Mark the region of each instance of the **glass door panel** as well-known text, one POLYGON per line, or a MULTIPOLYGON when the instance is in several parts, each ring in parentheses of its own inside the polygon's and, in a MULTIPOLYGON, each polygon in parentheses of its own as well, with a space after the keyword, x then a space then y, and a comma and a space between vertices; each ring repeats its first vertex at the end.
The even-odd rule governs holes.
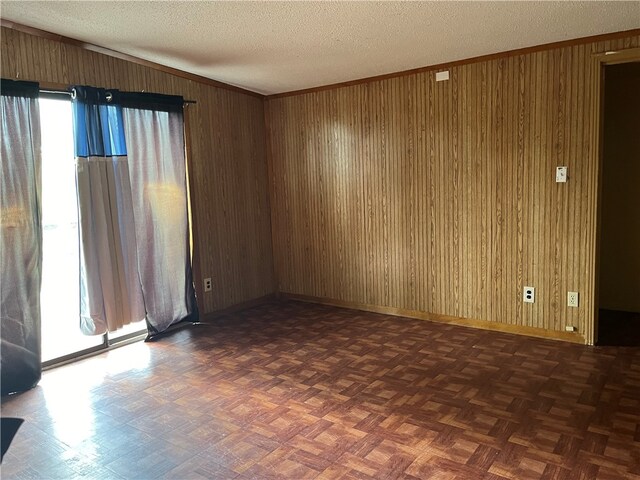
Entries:
POLYGON ((109 343, 111 344, 116 343, 120 340, 125 340, 124 337, 129 338, 139 335, 143 335, 147 333, 146 320, 141 321, 132 323, 125 326, 113 332, 108 332, 109 343))
POLYGON ((60 99, 43 98, 39 99, 42 139, 42 214, 43 236, 43 265, 41 294, 42 356, 43 362, 75 354, 105 344, 104 336, 85 336, 79 330, 79 254, 78 221, 73 143, 71 101, 62 95, 60 99))

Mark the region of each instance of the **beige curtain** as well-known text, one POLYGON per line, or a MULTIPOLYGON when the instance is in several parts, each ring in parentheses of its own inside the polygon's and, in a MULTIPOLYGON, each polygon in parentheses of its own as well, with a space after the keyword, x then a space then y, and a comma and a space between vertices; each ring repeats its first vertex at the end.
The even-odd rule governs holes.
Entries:
POLYGON ((138 271, 138 259, 128 161, 125 142, 121 106, 111 103, 113 95, 106 90, 89 87, 75 87, 73 110, 80 240, 80 329, 86 335, 96 335, 114 331, 130 323, 145 319, 145 309, 138 271))
POLYGON ((150 334, 161 332, 173 324, 186 319, 197 320, 197 309, 191 271, 187 203, 184 139, 184 124, 181 99, 176 108, 123 108, 126 134, 138 250, 140 280, 142 285, 150 334))

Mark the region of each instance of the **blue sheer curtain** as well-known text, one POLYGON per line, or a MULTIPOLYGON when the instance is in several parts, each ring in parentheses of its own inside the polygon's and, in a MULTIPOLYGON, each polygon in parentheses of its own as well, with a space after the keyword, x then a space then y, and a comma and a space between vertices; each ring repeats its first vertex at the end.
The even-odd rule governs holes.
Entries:
POLYGON ((183 97, 110 91, 86 87, 75 87, 74 110, 74 125, 77 161, 82 260, 82 330, 89 335, 114 330, 125 324, 145 318, 150 336, 163 332, 174 324, 185 320, 197 321, 198 313, 191 270, 187 205, 184 136, 183 97))
POLYGON ((0 242, 0 290, 1 294, 0 317, 1 343, 0 350, 1 376, 0 380, 2 395, 26 390, 36 385, 41 376, 40 295, 42 260, 42 233, 40 195, 41 191, 41 173, 40 128, 38 101, 39 89, 37 83, 21 82, 2 79, 0 101, 1 113, 0 242))
POLYGON ((73 98, 73 113, 80 238, 80 328, 86 335, 96 335, 114 331, 130 323, 145 319, 145 310, 138 270, 138 260, 129 171, 123 122, 122 108, 117 102, 118 92, 88 87, 75 87, 73 98))
POLYGON ((77 157, 88 157, 93 156, 106 157, 127 155, 123 121, 122 108, 113 97, 120 93, 116 91, 112 92, 101 89, 86 87, 75 87, 73 104, 75 152, 77 157))

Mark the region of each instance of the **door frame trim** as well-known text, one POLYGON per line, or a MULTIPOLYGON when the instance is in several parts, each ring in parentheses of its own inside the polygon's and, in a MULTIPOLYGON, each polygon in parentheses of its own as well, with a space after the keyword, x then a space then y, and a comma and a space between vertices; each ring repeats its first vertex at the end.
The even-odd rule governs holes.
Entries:
POLYGON ((594 256, 593 301, 593 308, 590 327, 587 331, 587 344, 596 345, 598 340, 599 308, 599 291, 602 209, 602 187, 604 159, 604 100, 605 70, 606 66, 625 63, 640 62, 640 48, 636 47, 615 51, 610 51, 592 55, 594 60, 593 67, 595 71, 595 93, 594 97, 595 105, 595 150, 597 154, 596 204, 596 232, 594 256))

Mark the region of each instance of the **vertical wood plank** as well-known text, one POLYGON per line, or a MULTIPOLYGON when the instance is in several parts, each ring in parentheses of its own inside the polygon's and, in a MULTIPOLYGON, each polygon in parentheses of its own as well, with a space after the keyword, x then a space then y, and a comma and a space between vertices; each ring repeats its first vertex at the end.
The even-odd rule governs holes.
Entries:
POLYGON ((269 199, 265 153, 264 111, 261 99, 239 93, 201 84, 123 60, 2 27, 2 77, 54 83, 88 84, 100 87, 181 95, 197 102, 189 107, 189 132, 191 185, 193 190, 194 221, 199 225, 194 239, 202 275, 213 278, 213 292, 200 293, 202 278, 195 278, 200 295, 198 299, 201 313, 207 313, 275 292, 269 199))
POLYGON ((638 37, 565 47, 453 67, 448 82, 435 82, 433 71, 341 88, 270 100, 274 166, 275 218, 286 215, 288 204, 310 206, 304 216, 313 219, 303 226, 279 221, 274 227, 275 258, 293 259, 288 267, 280 269, 280 286, 285 292, 365 304, 392 307, 558 331, 571 324, 587 337, 592 326, 595 256, 597 158, 594 122, 596 93, 591 53, 638 45, 638 37), (579 309, 566 308, 566 291, 579 291, 584 301, 579 309), (555 184, 554 169, 561 164, 569 167, 569 183, 555 184), (536 304, 522 304, 522 287, 536 286, 536 304), (293 131, 314 144, 309 150, 290 140, 293 131), (313 283, 297 277, 295 271, 314 277, 313 283), (352 202, 358 203, 358 192, 362 193, 361 205, 352 212, 352 202), (299 165, 315 165, 312 171, 300 170, 299 165), (304 256, 294 253, 304 245, 304 256))

